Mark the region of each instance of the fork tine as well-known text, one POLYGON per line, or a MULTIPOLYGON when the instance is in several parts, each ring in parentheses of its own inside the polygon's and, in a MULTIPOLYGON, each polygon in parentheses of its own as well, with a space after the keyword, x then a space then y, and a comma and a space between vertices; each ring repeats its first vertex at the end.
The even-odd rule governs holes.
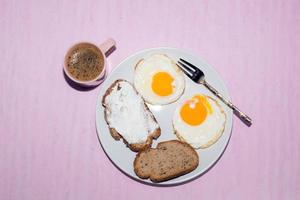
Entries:
POLYGON ((192 73, 195 71, 188 66, 182 62, 180 61, 177 62, 181 65, 182 69, 183 68, 187 71, 191 73, 192 73))
POLYGON ((192 76, 191 72, 187 71, 186 68, 182 67, 181 64, 182 63, 177 62, 180 64, 176 64, 181 70, 182 71, 190 78, 192 78, 192 76))
POLYGON ((197 67, 192 64, 181 58, 180 57, 180 61, 181 61, 187 65, 195 71, 200 69, 197 68, 197 67))

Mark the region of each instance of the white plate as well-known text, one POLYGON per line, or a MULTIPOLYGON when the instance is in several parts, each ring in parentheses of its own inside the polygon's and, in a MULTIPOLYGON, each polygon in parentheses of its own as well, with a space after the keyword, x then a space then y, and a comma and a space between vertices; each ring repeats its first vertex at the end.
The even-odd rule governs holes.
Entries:
MULTIPOLYGON (((185 51, 173 48, 153 48, 140 51, 127 58, 116 67, 102 84, 98 96, 96 110, 96 123, 98 136, 101 143, 102 147, 107 155, 114 164, 117 167, 123 172, 134 179, 146 183, 152 183, 150 180, 139 179, 134 172, 133 167, 133 163, 136 153, 132 152, 122 141, 115 141, 110 134, 108 127, 104 119, 104 110, 101 104, 102 98, 107 88, 117 79, 121 78, 133 82, 134 72, 134 67, 137 61, 154 53, 162 53, 166 54, 175 60, 183 58, 198 66, 204 72, 207 82, 212 85, 228 99, 230 99, 228 91, 220 76, 205 62, 201 59, 185 51)), ((153 183, 156 185, 171 185, 183 183, 193 179, 199 176, 208 170, 220 157, 225 149, 230 138, 232 125, 232 111, 219 100, 218 101, 226 113, 227 119, 224 132, 220 139, 215 144, 208 148, 197 150, 200 162, 198 167, 190 173, 168 181, 160 183, 153 183)), ((195 84, 186 76, 186 88, 184 93, 179 100, 171 104, 164 106, 155 106, 149 105, 150 110, 152 111, 158 122, 161 128, 161 135, 157 140, 153 140, 152 148, 156 146, 159 142, 173 139, 177 139, 173 132, 172 123, 172 119, 173 113, 177 105, 185 99, 192 97, 195 94, 200 93, 207 94, 214 97, 204 86, 195 84)))

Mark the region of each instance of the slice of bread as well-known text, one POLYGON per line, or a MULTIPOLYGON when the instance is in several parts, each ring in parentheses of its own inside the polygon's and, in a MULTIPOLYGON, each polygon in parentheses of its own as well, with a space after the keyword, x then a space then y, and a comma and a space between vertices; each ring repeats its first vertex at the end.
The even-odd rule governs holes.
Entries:
POLYGON ((145 103, 143 99, 134 88, 131 83, 125 80, 118 79, 109 87, 104 95, 102 100, 102 104, 104 108, 104 116, 109 128, 111 135, 115 140, 119 140, 122 138, 125 144, 133 151, 137 152, 147 148, 151 147, 152 142, 153 138, 156 138, 160 136, 160 128, 154 116, 145 103))
POLYGON ((159 143, 155 149, 151 148, 145 150, 138 153, 134 161, 134 170, 137 176, 143 179, 150 178, 151 181, 156 182, 160 182, 172 179, 188 173, 196 169, 199 163, 199 158, 197 152, 189 144, 176 140, 172 140, 159 143))

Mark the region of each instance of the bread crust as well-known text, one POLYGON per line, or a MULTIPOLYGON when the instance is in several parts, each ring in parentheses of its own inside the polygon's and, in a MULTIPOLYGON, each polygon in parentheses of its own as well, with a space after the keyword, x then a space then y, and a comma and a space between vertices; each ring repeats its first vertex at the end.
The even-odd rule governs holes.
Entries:
MULTIPOLYGON (((188 144, 187 143, 176 140, 171 140, 169 141, 160 142, 156 148, 152 148, 141 151, 137 154, 133 164, 134 166, 134 170, 138 177, 143 178, 141 179, 146 179, 151 178, 149 179, 153 182, 160 182, 165 181, 181 176, 190 172, 196 169, 199 164, 199 160, 198 153, 188 144), (153 162, 160 162, 160 160, 159 159, 155 160, 157 156, 155 154, 156 151, 160 151, 166 155, 166 156, 170 154, 168 151, 167 145, 168 146, 172 144, 174 144, 178 146, 178 148, 185 148, 190 154, 190 158, 193 158, 193 162, 191 166, 189 168, 183 169, 178 170, 177 173, 170 173, 170 174, 166 176, 164 175, 162 176, 156 173, 157 169, 153 169, 153 162), (148 162, 150 163, 145 165, 150 167, 147 169, 142 169, 145 167, 140 164, 144 162, 148 162), (144 172, 147 171, 151 171, 147 173, 144 172)), ((174 167, 175 167, 180 163, 174 163, 174 167)))
MULTIPOLYGON (((147 140, 143 143, 128 143, 125 138, 123 138, 121 133, 120 133, 114 128, 112 126, 111 128, 107 118, 107 113, 109 112, 109 108, 106 104, 106 97, 112 92, 113 88, 117 86, 118 88, 117 84, 121 82, 126 82, 132 85, 132 88, 136 93, 138 96, 138 93, 131 83, 126 80, 122 79, 117 79, 117 80, 113 82, 109 88, 108 88, 103 96, 102 101, 102 105, 104 108, 104 118, 106 122, 109 127, 109 130, 111 135, 115 140, 119 140, 122 139, 125 144, 134 152, 138 152, 147 148, 151 147, 153 139, 155 139, 159 137, 161 133, 161 131, 160 127, 156 128, 153 132, 148 135, 147 140)), ((152 112, 150 110, 142 97, 141 98, 143 99, 144 105, 146 109, 146 112, 149 112, 152 119, 157 125, 158 123, 152 112)))

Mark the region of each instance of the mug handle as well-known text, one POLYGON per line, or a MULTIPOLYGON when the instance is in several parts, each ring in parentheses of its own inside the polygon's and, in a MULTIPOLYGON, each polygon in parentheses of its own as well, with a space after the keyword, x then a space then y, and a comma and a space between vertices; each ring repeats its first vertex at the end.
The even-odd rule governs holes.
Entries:
POLYGON ((109 38, 101 44, 100 45, 99 47, 100 49, 106 57, 109 55, 109 51, 114 47, 115 47, 116 43, 114 39, 113 38, 109 38))

